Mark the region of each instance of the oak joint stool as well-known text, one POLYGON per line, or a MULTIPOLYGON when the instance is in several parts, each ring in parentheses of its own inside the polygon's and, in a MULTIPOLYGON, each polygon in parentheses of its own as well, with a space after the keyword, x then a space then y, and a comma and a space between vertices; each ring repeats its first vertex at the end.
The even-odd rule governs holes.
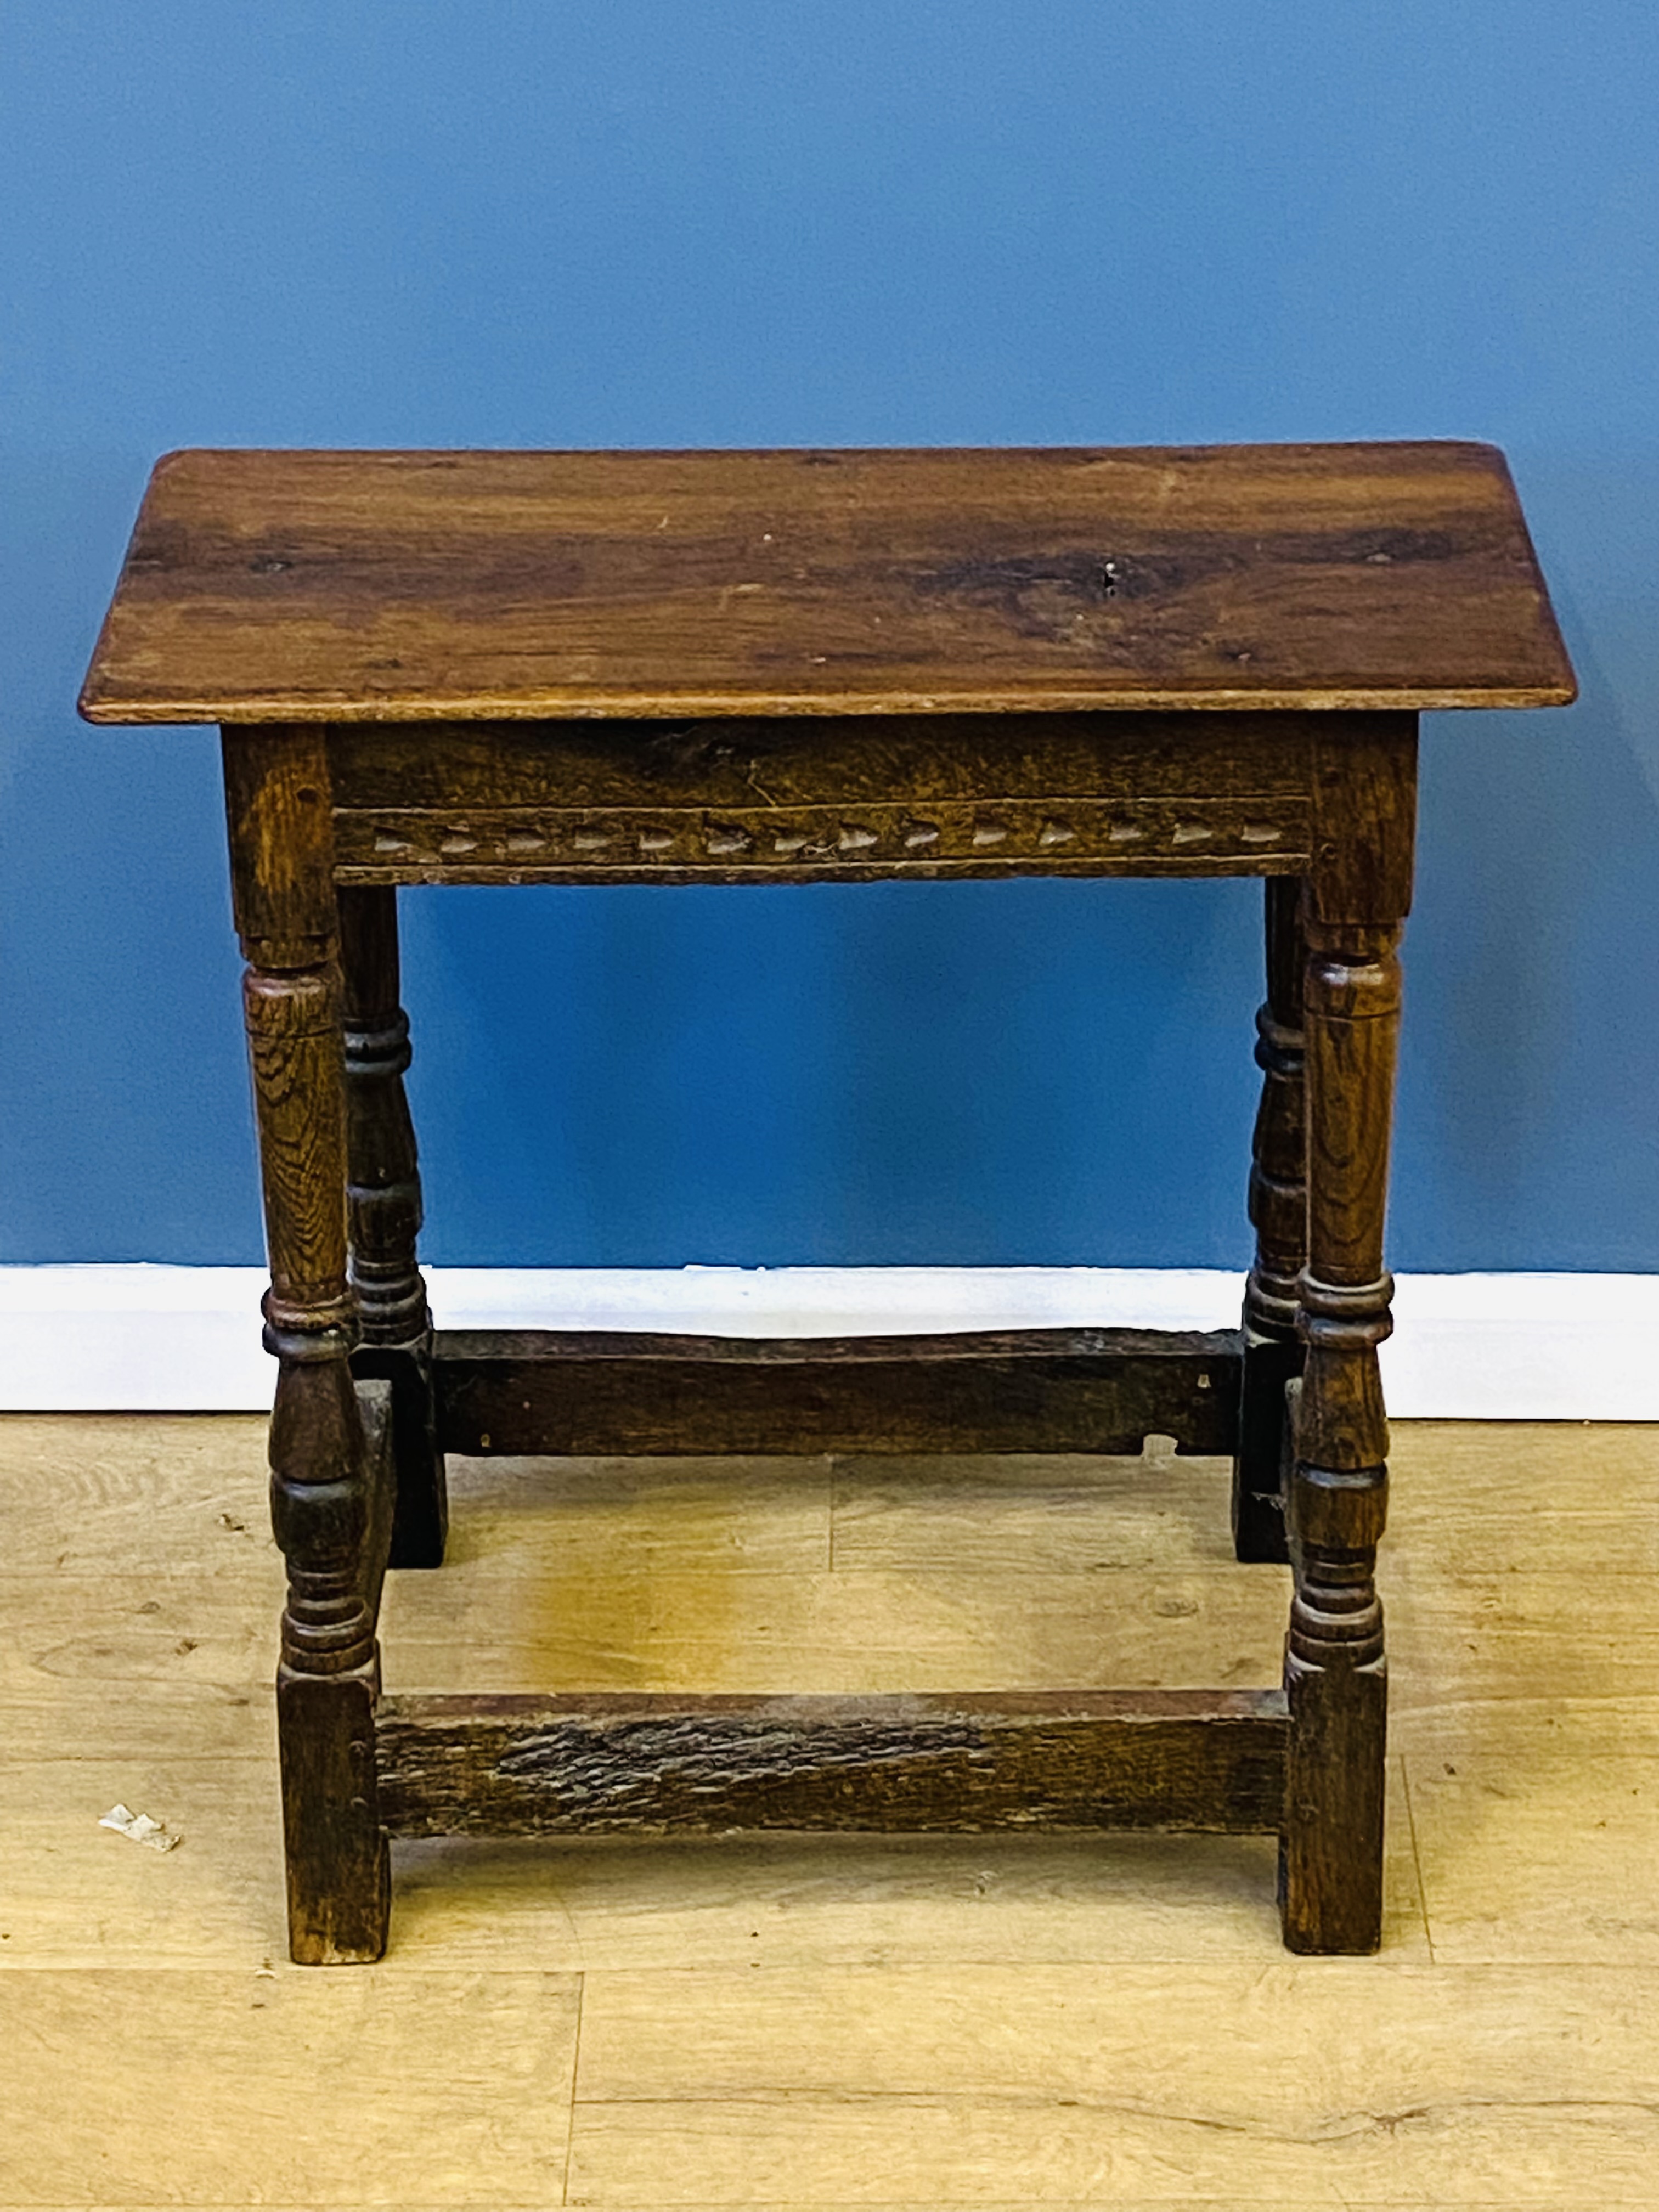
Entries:
POLYGON ((281 1364, 270 1437, 274 1524, 289 1571, 277 1691, 292 1955, 312 1964, 378 1959, 388 1936, 388 1834, 1120 1827, 1278 1833, 1285 1942, 1297 1952, 1368 1952, 1381 1929, 1386 1662, 1374 1561, 1385 1517, 1387 1439, 1376 1352, 1390 1325, 1382 1237, 1403 923, 1411 898, 1419 712, 1567 703, 1574 684, 1502 456, 1481 445, 1423 443, 1222 448, 661 453, 179 452, 157 465, 81 702, 94 722, 220 725, 270 1267, 264 1341, 281 1364), (421 1212, 394 905, 398 885, 931 881, 1039 874, 1262 878, 1267 975, 1249 1209, 1257 1243, 1237 1333, 1076 1329, 759 1342, 660 1335, 434 1332, 415 1250, 421 1212), (445 1547, 445 1454, 1139 1452, 1149 1433, 1231 1459, 1237 1556, 1294 1568, 1282 1689, 833 1697, 384 1696, 376 1632, 385 1567, 437 1568, 445 1547))

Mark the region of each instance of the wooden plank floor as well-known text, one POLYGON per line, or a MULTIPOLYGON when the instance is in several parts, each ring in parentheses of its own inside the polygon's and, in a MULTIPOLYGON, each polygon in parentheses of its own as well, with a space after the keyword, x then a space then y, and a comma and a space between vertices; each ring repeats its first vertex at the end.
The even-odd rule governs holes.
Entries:
MULTIPOLYGON (((1387 1934, 1376 1960, 1291 1960, 1278 1945, 1270 1841, 1231 1838, 769 1838, 690 1844, 428 1844, 398 1847, 393 1948, 380 1969, 299 1971, 283 1959, 270 1676, 281 1575, 266 1530, 262 1424, 247 1419, 10 1418, 0 1437, 0 2206, 672 2206, 1548 2207, 1564 2212, 1659 2203, 1659 1428, 1400 1425, 1394 1527, 1382 1559, 1394 1674, 1387 1934), (165 1856, 97 1827, 118 1798, 183 1834, 165 1856)), ((1287 1577, 1230 1559, 1224 1466, 1151 1454, 1145 1461, 457 1462, 452 1565, 390 1581, 384 1628, 389 1687, 742 1690, 1270 1683, 1275 1674, 1287 1577)))

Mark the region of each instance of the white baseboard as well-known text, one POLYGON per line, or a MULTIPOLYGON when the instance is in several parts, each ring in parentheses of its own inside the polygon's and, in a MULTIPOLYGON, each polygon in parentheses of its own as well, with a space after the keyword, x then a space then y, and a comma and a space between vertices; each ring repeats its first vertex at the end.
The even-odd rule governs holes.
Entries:
MULTIPOLYGON (((750 1335, 830 1335, 1042 1326, 1233 1327, 1243 1277, 1226 1271, 1022 1267, 689 1269, 602 1270, 430 1269, 433 1309, 441 1327, 611 1328, 750 1335)), ((1659 1421, 1659 1275, 1510 1274, 1402 1276, 1398 1285, 1395 1335, 1382 1349, 1386 1395, 1395 1418, 1659 1421)), ((258 1268, 132 1266, 0 1267, 0 1411, 265 1411, 275 1370, 260 1348, 257 1308, 265 1279, 258 1268)))

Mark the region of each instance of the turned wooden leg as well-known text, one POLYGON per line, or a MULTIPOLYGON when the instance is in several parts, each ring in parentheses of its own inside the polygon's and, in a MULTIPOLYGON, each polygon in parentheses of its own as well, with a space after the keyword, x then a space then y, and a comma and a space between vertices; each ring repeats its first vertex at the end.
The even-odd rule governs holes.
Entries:
POLYGON ((1374 1571, 1386 1514, 1388 1437, 1376 1350, 1389 1332, 1392 1284, 1384 1265, 1383 1231, 1401 994, 1400 924, 1409 903, 1415 748, 1413 717, 1358 718, 1351 738, 1335 728, 1323 741, 1320 803, 1328 826, 1304 908, 1309 1250, 1299 1292, 1305 1369, 1293 1395, 1294 1460, 1285 1510, 1295 1583, 1285 1665, 1290 1720, 1283 1856, 1283 1934, 1290 1949, 1312 1953, 1369 1953, 1381 1941, 1387 1686, 1383 1623, 1374 1571))
POLYGON ((1286 1944, 1305 1953, 1373 1951, 1381 1935, 1386 1684, 1382 1613, 1373 1577, 1387 1504, 1387 1437, 1376 1349, 1389 1332, 1392 1284, 1382 1266, 1382 1230, 1399 990, 1395 931, 1311 927, 1307 992, 1310 1252, 1301 1289, 1306 1361, 1295 1422, 1295 1457, 1287 1510, 1295 1585, 1285 1668, 1291 1724, 1287 1776, 1284 1912, 1286 1944))
POLYGON ((436 1567, 443 1559, 447 1527, 445 1468, 436 1429, 430 1316, 416 1253, 422 1209, 416 1141, 402 1079, 410 1059, 408 1020, 400 1006, 396 890, 391 887, 341 887, 337 894, 343 986, 350 1280, 357 1302, 362 1340, 351 1363, 355 1375, 391 1383, 396 1491, 390 1565, 398 1567, 436 1567))
POLYGON ((377 1615, 385 1516, 349 1362, 357 1337, 355 1302, 347 1280, 345 1127, 327 755, 321 732, 288 727, 225 731, 224 750, 236 921, 247 963, 244 998, 258 1120, 270 1284, 264 1303, 266 1346, 280 1363, 270 1444, 273 1526, 289 1571, 277 1698, 292 1957, 309 1965, 374 1960, 385 1949, 389 1892, 388 1850, 378 1814, 373 1709, 378 1685, 377 1615))
POLYGON ((1375 1950, 1381 1936, 1387 1690, 1382 1613, 1375 1583, 1376 1554, 1386 1517, 1388 1440, 1376 1352, 1389 1329, 1392 1284, 1382 1265, 1382 1228, 1400 984, 1396 930, 1312 924, 1307 988, 1310 1252, 1302 1285, 1302 1328, 1308 1356, 1296 1411, 1294 1467, 1287 1506, 1295 1585, 1285 1669, 1291 1723, 1287 1774, 1284 1911, 1285 1940, 1294 1951, 1354 1953, 1375 1950))
POLYGON ((1268 878, 1265 884, 1267 995, 1256 1017, 1256 1060, 1264 1079, 1255 1130, 1248 1215, 1256 1231, 1256 1255, 1247 1282, 1243 1310, 1243 1357, 1238 1438, 1233 1469, 1232 1522, 1236 1555, 1246 1562, 1283 1562, 1287 1557, 1283 1504, 1288 1432, 1286 1386, 1302 1372, 1298 1279, 1308 1252, 1303 1016, 1303 969, 1305 955, 1299 919, 1302 883, 1295 878, 1268 878))

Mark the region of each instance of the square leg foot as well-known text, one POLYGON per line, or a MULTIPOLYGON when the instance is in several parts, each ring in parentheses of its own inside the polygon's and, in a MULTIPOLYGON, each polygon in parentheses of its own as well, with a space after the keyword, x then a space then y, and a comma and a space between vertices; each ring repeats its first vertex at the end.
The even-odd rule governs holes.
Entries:
POLYGON ((377 1668, 364 1668, 336 1676, 302 1676, 284 1667, 278 1674, 277 1701, 285 1840, 290 1956, 299 1965, 371 1963, 383 1956, 388 1936, 390 1899, 389 1843, 378 1816, 374 1715, 377 1668))
POLYGON ((1382 1916, 1387 1662, 1380 1660, 1357 1667, 1308 1665, 1292 1657, 1286 1662, 1286 1686, 1290 1720, 1279 1881, 1283 1940, 1288 1951, 1311 1955, 1366 1955, 1380 1947, 1382 1916))

